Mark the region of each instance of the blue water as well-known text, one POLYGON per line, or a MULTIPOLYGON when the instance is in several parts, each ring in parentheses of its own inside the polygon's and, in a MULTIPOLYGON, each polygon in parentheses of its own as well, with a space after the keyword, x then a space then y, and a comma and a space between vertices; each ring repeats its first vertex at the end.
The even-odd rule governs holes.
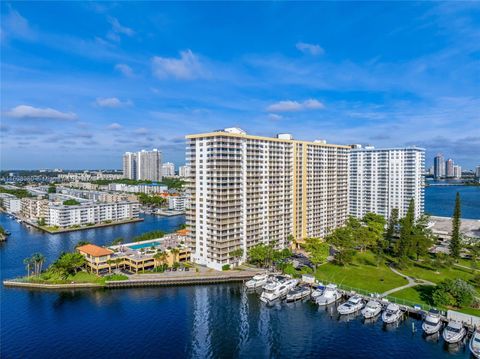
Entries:
POLYGON ((425 188, 425 212, 432 215, 452 217, 455 203, 456 192, 460 192, 461 202, 461 218, 480 219, 480 186, 432 186, 425 188))
MULTIPOLYGON (((207 358, 292 358, 297 357, 314 358, 470 358, 467 347, 446 347, 442 340, 435 342, 422 337, 420 330, 412 334, 412 322, 419 330, 421 322, 410 318, 395 328, 385 328, 380 321, 367 324, 358 317, 348 322, 339 319, 334 310, 330 313, 310 303, 299 303, 268 308, 261 303, 256 294, 247 294, 239 284, 223 285, 159 288, 145 288, 118 290, 52 291, 35 291, 1 288, 0 321, 0 358, 125 358, 179 358, 184 357, 207 358)), ((50 263, 63 251, 71 251, 79 240, 86 240, 102 245, 111 243, 116 237, 124 237, 127 241, 140 234, 152 230, 174 231, 184 221, 183 217, 160 217, 146 216, 144 222, 55 235, 49 235, 26 227, 0 213, 0 224, 12 233, 7 242, 0 244, 1 280, 26 274, 21 261, 35 252, 42 252, 50 263)), ((440 206, 432 205, 429 198, 443 196, 436 191, 443 188, 427 189, 427 208, 433 209, 436 215, 442 215, 443 199, 440 206)), ((473 213, 478 213, 478 206, 474 200, 473 213)))

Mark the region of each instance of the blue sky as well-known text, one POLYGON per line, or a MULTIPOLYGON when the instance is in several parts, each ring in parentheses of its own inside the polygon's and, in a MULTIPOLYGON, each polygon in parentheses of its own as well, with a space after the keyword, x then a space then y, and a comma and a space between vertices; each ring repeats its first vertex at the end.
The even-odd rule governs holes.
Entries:
POLYGON ((417 145, 427 148, 427 166, 438 151, 454 159, 465 168, 472 168, 480 162, 480 2, 363 2, 287 3, 281 2, 207 3, 1 2, 1 168, 120 168, 122 152, 160 147, 166 160, 180 164, 184 162, 184 135, 238 125, 250 133, 269 136, 288 131, 299 139, 324 139, 332 143, 349 144, 354 143, 373 144, 378 147, 417 145))

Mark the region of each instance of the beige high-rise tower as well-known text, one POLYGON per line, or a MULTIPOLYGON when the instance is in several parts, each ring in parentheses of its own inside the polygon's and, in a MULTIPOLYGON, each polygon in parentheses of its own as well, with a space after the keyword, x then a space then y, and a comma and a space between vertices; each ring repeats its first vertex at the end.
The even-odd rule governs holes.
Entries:
POLYGON ((348 214, 348 146, 334 145, 319 141, 311 142, 294 140, 291 135, 281 134, 274 138, 248 135, 238 128, 231 128, 220 131, 187 136, 187 162, 191 169, 188 192, 190 206, 187 212, 187 224, 190 230, 190 240, 195 249, 195 261, 219 270, 225 264, 235 263, 239 260, 231 255, 234 250, 243 249, 243 260, 249 248, 260 243, 273 243, 281 249, 289 245, 288 238, 292 234, 297 242, 309 237, 322 237, 345 222, 348 214))

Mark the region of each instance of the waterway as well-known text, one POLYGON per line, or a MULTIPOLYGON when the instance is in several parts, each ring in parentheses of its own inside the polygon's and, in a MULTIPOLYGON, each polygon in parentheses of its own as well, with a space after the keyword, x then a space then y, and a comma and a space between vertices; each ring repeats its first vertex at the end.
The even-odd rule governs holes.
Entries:
MULTIPOLYGON (((339 320, 337 313, 323 310, 308 302, 270 307, 263 305, 256 294, 247 294, 239 284, 162 288, 138 288, 134 289, 69 291, 59 292, 1 288, 0 319, 0 357, 5 358, 109 358, 113 357, 156 358, 180 358, 184 357, 205 358, 291 358, 296 357, 315 358, 470 358, 467 346, 449 347, 442 342, 424 338, 420 329, 421 322, 410 318, 393 328, 384 327, 380 320, 375 323, 364 323, 359 316, 349 321, 339 320), (412 322, 418 331, 412 334, 412 322)), ((42 252, 47 258, 47 265, 63 251, 71 251, 79 240, 87 240, 100 245, 111 243, 115 238, 122 237, 128 240, 139 234, 152 230, 174 231, 184 221, 184 217, 162 217, 146 216, 144 222, 52 235, 46 234, 13 221, 4 214, 0 214, 0 224, 12 233, 7 242, 0 244, 1 280, 25 274, 23 259, 36 252, 42 252)), ((443 196, 450 198, 451 194, 438 194, 439 188, 426 190, 426 207, 434 210, 434 214, 443 216, 443 196), (437 198, 435 202, 442 205, 434 207, 429 198, 437 198)), ((471 213, 479 219, 480 201, 475 196, 471 213)), ((468 203, 468 193, 462 192, 463 204, 468 203)), ((448 187, 454 196, 455 188, 448 187)))
POLYGON ((462 218, 475 219, 480 219, 480 186, 463 186, 453 185, 451 186, 431 186, 425 188, 425 212, 432 215, 450 217, 453 215, 456 193, 459 192, 461 199, 462 218))

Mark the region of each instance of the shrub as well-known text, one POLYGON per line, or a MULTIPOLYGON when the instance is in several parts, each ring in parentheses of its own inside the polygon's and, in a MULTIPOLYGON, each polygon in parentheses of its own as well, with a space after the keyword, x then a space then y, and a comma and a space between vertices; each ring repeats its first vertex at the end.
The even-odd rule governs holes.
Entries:
POLYGON ((222 271, 225 271, 230 270, 230 264, 226 264, 222 266, 222 271))
POLYGON ((432 298, 435 305, 439 306, 443 306, 462 307, 470 306, 474 303, 476 293, 474 287, 464 281, 460 279, 450 280, 452 279, 447 279, 439 284, 433 291, 432 298))
POLYGON ((345 250, 340 250, 335 253, 334 257, 335 263, 342 266, 348 264, 352 263, 354 255, 355 255, 355 251, 353 250, 343 249, 345 250))

